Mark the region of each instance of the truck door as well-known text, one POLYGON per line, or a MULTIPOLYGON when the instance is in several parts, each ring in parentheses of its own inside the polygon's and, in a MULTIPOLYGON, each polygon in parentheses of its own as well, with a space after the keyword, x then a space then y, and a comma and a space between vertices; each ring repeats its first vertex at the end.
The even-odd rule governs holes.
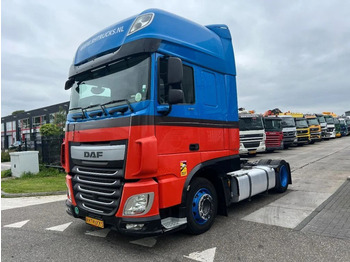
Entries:
POLYGON ((182 154, 186 153, 191 154, 198 154, 200 147, 200 139, 198 133, 199 123, 197 118, 198 116, 198 110, 195 97, 194 76, 194 72, 193 67, 185 64, 183 66, 183 82, 177 86, 172 86, 169 88, 175 88, 182 89, 184 94, 184 99, 183 103, 173 105, 169 114, 159 113, 159 106, 168 106, 168 97, 169 87, 167 84, 167 59, 163 57, 158 57, 158 88, 157 93, 155 125, 156 125, 156 135, 158 143, 158 155, 173 154, 182 154))

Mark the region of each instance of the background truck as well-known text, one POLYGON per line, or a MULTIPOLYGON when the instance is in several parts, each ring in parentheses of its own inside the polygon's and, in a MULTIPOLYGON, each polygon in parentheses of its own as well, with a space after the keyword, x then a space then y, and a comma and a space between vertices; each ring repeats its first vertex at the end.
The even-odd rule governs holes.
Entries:
POLYGON ((262 115, 256 114, 252 111, 248 112, 243 109, 239 111, 239 127, 240 145, 239 154, 251 154, 253 155, 259 152, 263 152, 267 149, 265 144, 266 138, 265 132, 262 115))
POLYGON ((310 129, 310 133, 311 143, 313 143, 316 141, 321 141, 321 126, 316 115, 305 115, 305 117, 308 123, 310 129))
POLYGON ((327 131, 327 123, 323 115, 324 114, 315 114, 320 124, 321 128, 321 135, 322 139, 328 139, 330 138, 330 134, 327 131))
POLYGON ((283 115, 282 111, 277 108, 271 110, 267 110, 264 114, 265 118, 267 116, 277 116, 282 119, 281 125, 282 123, 283 141, 283 147, 286 149, 297 142, 296 133, 296 127, 295 122, 293 117, 289 115, 283 115))
POLYGON ((276 150, 283 149, 283 136, 282 119, 276 116, 267 116, 269 117, 264 117, 264 124, 266 139, 265 146, 266 144, 266 151, 272 152, 272 151, 276 150))
POLYGON ((302 113, 295 113, 287 112, 281 114, 291 116, 294 118, 296 127, 297 135, 296 134, 297 138, 296 144, 301 145, 310 143, 311 140, 310 135, 310 129, 307 121, 302 113))
POLYGON ((350 117, 348 116, 346 116, 345 120, 347 125, 348 132, 348 136, 350 133, 350 117))
POLYGON ((346 136, 348 135, 350 131, 349 131, 347 123, 345 118, 339 118, 340 126, 340 131, 342 136, 346 136))
POLYGON ((155 9, 151 9, 106 28, 85 41, 77 49, 65 88, 71 90, 70 108, 67 117, 65 141, 62 145, 61 156, 62 166, 66 169, 67 199, 67 213, 91 225, 102 228, 109 227, 125 234, 141 236, 156 235, 176 230, 184 229, 193 234, 203 233, 211 227, 217 214, 227 215, 227 206, 271 189, 283 193, 291 182, 290 165, 282 160, 263 160, 253 163, 244 163, 239 156, 239 137, 235 63, 230 31, 226 25, 202 26, 170 13, 155 9))
POLYGON ((322 113, 327 123, 327 133, 328 133, 330 138, 335 138, 336 136, 335 125, 333 115, 332 117, 333 113, 331 112, 324 112, 322 113))
POLYGON ((341 131, 340 122, 338 118, 336 117, 334 117, 334 121, 335 129, 336 136, 337 138, 341 137, 341 131))

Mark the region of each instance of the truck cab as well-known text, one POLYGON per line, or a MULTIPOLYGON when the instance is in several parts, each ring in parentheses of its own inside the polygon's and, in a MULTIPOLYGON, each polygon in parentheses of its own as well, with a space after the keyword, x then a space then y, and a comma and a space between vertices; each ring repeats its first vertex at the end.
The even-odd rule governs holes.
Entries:
POLYGON ((227 26, 222 24, 203 26, 162 10, 149 9, 106 28, 83 42, 76 51, 65 86, 71 93, 70 105, 61 152, 61 163, 66 172, 67 197, 66 208, 68 214, 98 228, 110 228, 129 235, 144 236, 157 235, 173 231, 185 229, 192 234, 200 234, 210 229, 217 214, 227 215, 227 208, 230 204, 249 198, 253 195, 272 189, 284 193, 291 182, 290 165, 282 160, 245 164, 240 160, 239 151, 240 147, 235 64, 231 35, 227 26))
POLYGON ((280 113, 279 116, 282 120, 283 142, 284 148, 287 149, 288 147, 297 143, 297 132, 296 125, 295 121, 293 117, 289 115, 285 115, 282 113, 280 113))
POLYGON ((323 112, 323 115, 327 123, 327 133, 328 133, 330 138, 336 138, 336 134, 335 125, 334 119, 331 113, 329 112, 323 112))
POLYGON ((338 118, 336 116, 334 119, 335 128, 336 136, 337 138, 341 137, 341 131, 340 122, 338 118))
POLYGON ((321 135, 322 139, 328 139, 330 138, 330 134, 327 131, 327 123, 323 115, 321 114, 315 114, 320 124, 321 128, 321 135))
POLYGON ((265 143, 266 147, 266 151, 271 152, 275 150, 283 149, 283 134, 282 119, 276 116, 267 116, 269 117, 264 117, 264 125, 266 137, 266 141, 265 143))
POLYGON ((314 115, 308 115, 304 116, 306 117, 310 130, 310 133, 311 143, 313 143, 316 141, 321 141, 321 126, 318 120, 318 118, 314 115))
POLYGON ((348 136, 350 133, 350 119, 348 116, 345 120, 347 125, 348 132, 348 136))
POLYGON ((289 111, 281 114, 291 116, 294 118, 296 127, 297 135, 296 133, 297 139, 296 144, 299 145, 307 144, 310 143, 311 139, 310 134, 310 129, 308 123, 306 119, 302 113, 294 113, 289 111))
POLYGON ((346 119, 342 118, 339 118, 340 124, 340 128, 341 136, 347 136, 349 133, 348 125, 347 124, 346 119))
POLYGON ((297 131, 297 143, 298 145, 307 144, 311 142, 310 130, 309 125, 307 121, 304 117, 296 117, 295 119, 297 131))
POLYGON ((239 154, 249 154, 254 155, 259 152, 264 152, 266 149, 265 141, 266 141, 265 129, 264 128, 263 119, 261 115, 248 112, 249 111, 239 111, 239 127, 240 145, 239 154))

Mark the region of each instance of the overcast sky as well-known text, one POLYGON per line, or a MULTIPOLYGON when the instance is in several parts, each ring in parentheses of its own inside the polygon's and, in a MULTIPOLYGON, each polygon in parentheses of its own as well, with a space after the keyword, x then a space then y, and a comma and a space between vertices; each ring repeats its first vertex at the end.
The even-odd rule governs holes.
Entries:
POLYGON ((278 107, 283 111, 312 112, 333 111, 339 115, 350 109, 350 1, 334 0, 330 1, 322 0, 294 1, 286 0, 249 0, 215 1, 211 0, 195 1, 190 0, 156 1, 108 0, 2 0, 1 7, 1 116, 6 116, 17 110, 29 110, 64 102, 69 100, 69 91, 65 91, 63 87, 77 47, 88 38, 106 27, 149 8, 160 8, 184 17, 203 25, 216 24, 227 24, 231 31, 236 58, 238 98, 239 107, 243 107, 261 112, 278 107))

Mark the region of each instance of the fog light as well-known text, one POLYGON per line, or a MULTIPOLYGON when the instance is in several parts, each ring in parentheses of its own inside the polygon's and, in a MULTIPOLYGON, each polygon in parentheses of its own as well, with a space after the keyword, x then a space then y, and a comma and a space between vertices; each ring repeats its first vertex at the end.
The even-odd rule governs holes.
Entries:
POLYGON ((141 230, 143 228, 144 224, 126 224, 126 229, 129 230, 141 230))
POLYGON ((74 211, 76 214, 77 215, 79 215, 79 209, 80 208, 76 207, 75 206, 74 211))
POLYGON ((123 215, 129 216, 132 215, 132 216, 139 215, 143 215, 147 213, 149 213, 148 212, 152 206, 154 197, 154 192, 149 192, 151 193, 146 193, 135 195, 129 197, 124 206, 123 215))

